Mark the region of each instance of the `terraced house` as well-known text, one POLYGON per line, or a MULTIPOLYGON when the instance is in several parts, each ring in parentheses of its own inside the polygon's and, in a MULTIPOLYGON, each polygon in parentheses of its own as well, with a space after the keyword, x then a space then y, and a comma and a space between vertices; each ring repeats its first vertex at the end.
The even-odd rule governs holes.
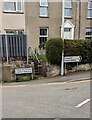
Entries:
POLYGON ((23 0, 0 0, 1 1, 0 4, 0 18, 1 16, 0 20, 0 24, 2 20, 1 28, 0 26, 0 32, 4 34, 6 33, 9 34, 22 34, 24 32, 25 26, 25 21, 24 8, 24 4, 23 0))
MULTIPOLYGON (((41 0, 38 2, 26 2, 25 5, 25 28, 28 33, 28 38, 29 46, 37 47, 40 44, 46 41, 51 38, 63 37, 61 36, 62 26, 62 2, 55 2, 47 0, 41 0)), ((92 1, 90 0, 84 2, 80 0, 72 1, 74 0, 65 0, 65 7, 64 16, 65 20, 64 27, 64 38, 69 39, 91 39, 92 37, 92 1)))
MULTIPOLYGON (((34 47, 32 48, 38 47, 41 43, 45 42, 49 39, 51 38, 55 38, 62 37, 61 35, 62 27, 62 2, 56 2, 48 0, 40 0, 36 2, 31 1, 17 0, 0 0, 0 33, 3 34, 13 35, 15 34, 19 35, 20 34, 27 34, 28 47, 34 47)), ((65 20, 64 27, 64 38, 67 39, 92 39, 92 1, 90 0, 84 2, 80 0, 72 1, 74 0, 65 0, 65 7, 64 16, 65 20)))

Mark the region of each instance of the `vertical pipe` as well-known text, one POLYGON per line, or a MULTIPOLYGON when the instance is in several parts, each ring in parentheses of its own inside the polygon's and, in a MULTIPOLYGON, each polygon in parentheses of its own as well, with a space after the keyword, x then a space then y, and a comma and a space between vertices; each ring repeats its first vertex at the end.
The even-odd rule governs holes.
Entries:
POLYGON ((27 44, 27 65, 28 63, 28 39, 27 35, 29 35, 28 30, 27 28, 26 40, 27 44))
POLYGON ((62 0, 62 26, 61 37, 63 41, 63 46, 62 55, 61 68, 61 75, 64 75, 64 0, 62 0))
POLYGON ((78 1, 79 3, 79 18, 78 22, 79 20, 79 24, 78 27, 79 25, 78 32, 78 39, 80 39, 80 26, 81 14, 81 1, 80 0, 78 1))
POLYGON ((8 58, 8 47, 7 38, 7 34, 5 34, 5 38, 6 46, 6 52, 7 64, 9 63, 8 58))

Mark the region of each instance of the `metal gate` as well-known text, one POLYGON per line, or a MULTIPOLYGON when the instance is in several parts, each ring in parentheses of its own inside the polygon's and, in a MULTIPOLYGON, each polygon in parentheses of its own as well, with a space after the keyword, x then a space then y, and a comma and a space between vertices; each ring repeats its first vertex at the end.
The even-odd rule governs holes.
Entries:
POLYGON ((0 38, 0 54, 2 55, 0 55, 3 59, 3 57, 7 59, 11 57, 15 58, 18 57, 27 57, 27 39, 26 35, 1 35, 0 38))

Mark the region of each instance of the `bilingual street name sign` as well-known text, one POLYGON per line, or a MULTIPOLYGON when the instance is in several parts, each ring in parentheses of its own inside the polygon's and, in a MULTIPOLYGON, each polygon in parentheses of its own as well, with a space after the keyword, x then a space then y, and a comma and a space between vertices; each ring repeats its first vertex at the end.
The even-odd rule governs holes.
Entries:
POLYGON ((66 63, 75 62, 81 62, 82 58, 81 56, 65 56, 64 59, 65 64, 66 63))
POLYGON ((32 73, 32 68, 17 68, 19 69, 15 69, 15 74, 27 74, 32 73))

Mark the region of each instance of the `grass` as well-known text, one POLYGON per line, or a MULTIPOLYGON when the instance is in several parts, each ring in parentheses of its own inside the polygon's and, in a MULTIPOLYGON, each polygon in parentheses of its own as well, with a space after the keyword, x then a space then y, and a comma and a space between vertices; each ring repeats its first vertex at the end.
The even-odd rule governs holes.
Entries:
POLYGON ((45 55, 44 56, 40 55, 39 54, 38 59, 41 60, 46 61, 47 63, 47 59, 45 55))

